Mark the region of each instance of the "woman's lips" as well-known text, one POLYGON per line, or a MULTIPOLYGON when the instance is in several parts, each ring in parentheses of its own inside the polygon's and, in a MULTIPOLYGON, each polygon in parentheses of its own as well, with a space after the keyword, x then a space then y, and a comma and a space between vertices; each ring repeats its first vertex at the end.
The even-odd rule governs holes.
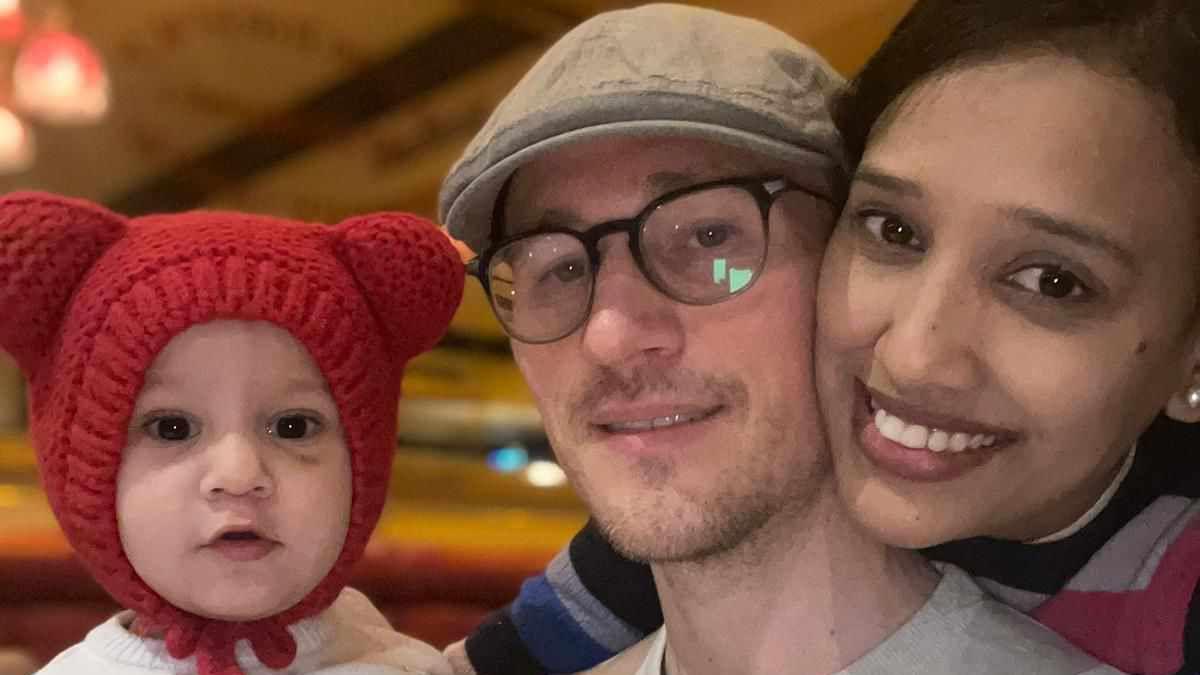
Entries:
POLYGON ((971 449, 961 452, 935 452, 926 448, 913 449, 884 437, 873 421, 868 419, 861 425, 858 439, 866 457, 877 468, 905 479, 922 482, 936 482, 952 480, 985 463, 997 452, 990 448, 971 449))
POLYGON ((878 469, 907 480, 922 482, 937 482, 955 479, 989 461, 999 450, 1015 441, 1016 434, 1004 429, 947 416, 936 416, 923 413, 914 408, 870 390, 861 382, 856 381, 859 397, 853 420, 858 442, 866 458, 878 469), (898 416, 892 413, 894 407, 902 411, 898 416), (904 415, 916 418, 917 422, 904 419, 904 415))

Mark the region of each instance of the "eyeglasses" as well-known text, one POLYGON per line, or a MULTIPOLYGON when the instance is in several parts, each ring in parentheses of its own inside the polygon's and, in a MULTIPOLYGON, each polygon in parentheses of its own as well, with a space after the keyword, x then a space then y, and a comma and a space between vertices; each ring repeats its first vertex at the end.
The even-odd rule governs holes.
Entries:
POLYGON ((769 238, 769 224, 774 207, 795 197, 830 202, 829 198, 778 176, 715 180, 668 192, 653 201, 634 217, 600 223, 583 231, 553 227, 524 232, 499 240, 468 264, 468 272, 479 279, 504 330, 516 340, 535 344, 556 341, 576 331, 590 316, 600 258, 599 241, 612 234, 627 233, 632 257, 644 277, 659 291, 678 302, 691 305, 714 305, 746 292, 753 285, 765 265, 769 238))

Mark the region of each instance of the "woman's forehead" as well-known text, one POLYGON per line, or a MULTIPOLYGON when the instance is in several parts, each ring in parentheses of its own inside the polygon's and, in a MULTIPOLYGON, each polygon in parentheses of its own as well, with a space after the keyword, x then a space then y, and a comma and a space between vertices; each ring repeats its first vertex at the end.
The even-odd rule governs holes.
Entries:
POLYGON ((1103 75, 1072 59, 1046 57, 1015 62, 972 66, 928 82, 910 93, 868 144, 863 164, 914 182, 932 192, 1009 207, 1034 206, 1053 212, 1081 211, 1087 219, 1140 222, 1144 213, 1152 220, 1176 220, 1181 205, 1198 203, 1194 167, 1177 139, 1163 100, 1132 82, 1103 75))

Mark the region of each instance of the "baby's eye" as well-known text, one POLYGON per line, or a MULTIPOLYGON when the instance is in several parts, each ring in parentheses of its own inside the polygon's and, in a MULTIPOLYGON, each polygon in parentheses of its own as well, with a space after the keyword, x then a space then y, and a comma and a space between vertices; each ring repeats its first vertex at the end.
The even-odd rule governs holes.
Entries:
POLYGON ((268 434, 286 440, 304 440, 312 437, 319 433, 323 427, 322 422, 314 415, 303 413, 287 413, 274 418, 268 426, 268 434))
POLYGON ((170 443, 187 441, 199 434, 199 424, 194 422, 184 415, 178 414, 163 414, 151 418, 143 425, 143 429, 148 436, 156 441, 170 443))

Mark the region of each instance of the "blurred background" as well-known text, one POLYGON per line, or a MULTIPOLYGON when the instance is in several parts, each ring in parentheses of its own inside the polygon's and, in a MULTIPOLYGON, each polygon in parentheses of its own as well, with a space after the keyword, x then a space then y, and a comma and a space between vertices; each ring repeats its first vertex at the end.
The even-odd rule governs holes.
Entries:
MULTIPOLYGON (((596 12, 640 3, 593 0, 486 1, 404 0, 0 0, 0 191, 34 187, 98 201, 129 215, 205 207, 228 208, 330 222, 362 211, 398 209, 434 216, 437 190, 446 171, 498 101, 557 35, 596 12)), ((390 504, 355 584, 372 595, 398 627, 441 646, 465 633, 483 614, 511 599, 523 577, 540 569, 586 519, 546 444, 539 417, 477 283, 469 279, 466 297, 444 342, 409 366, 399 418, 400 434, 390 504)), ((38 486, 34 456, 25 441, 21 376, 0 353, 0 649, 17 646, 39 663, 76 640, 115 609, 70 557, 38 486)), ((852 75, 911 4, 909 0, 730 0, 692 3, 763 19, 813 45, 845 74, 852 75)))

